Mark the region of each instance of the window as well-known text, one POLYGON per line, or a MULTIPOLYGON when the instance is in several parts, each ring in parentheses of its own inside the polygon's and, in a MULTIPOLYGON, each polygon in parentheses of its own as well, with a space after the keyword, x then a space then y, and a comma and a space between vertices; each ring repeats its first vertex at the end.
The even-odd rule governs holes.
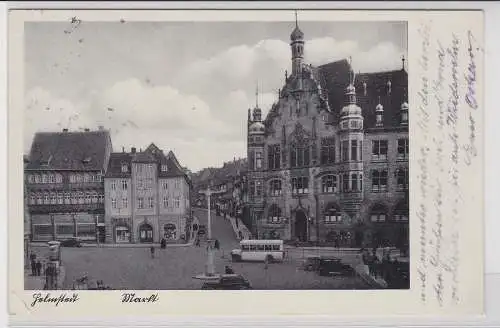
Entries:
POLYGON ((377 160, 386 160, 387 158, 388 141, 386 140, 373 140, 372 147, 372 159, 377 160))
POLYGON ((257 169, 261 169, 262 167, 262 152, 258 151, 255 154, 255 168, 257 169))
POLYGON ((350 177, 348 173, 344 173, 342 176, 342 191, 344 192, 348 192, 350 191, 349 184, 349 179, 350 177))
POLYGON ((149 208, 153 208, 154 206, 153 197, 148 197, 148 202, 149 208))
POLYGON ((358 177, 359 181, 359 190, 360 192, 363 191, 363 177, 361 173, 360 173, 358 177))
POLYGON ((255 168, 254 157, 255 159, 254 152, 252 151, 250 151, 249 154, 248 162, 250 167, 249 168, 250 170, 254 170, 255 168))
POLYGON ((127 208, 128 206, 128 198, 122 198, 122 206, 123 208, 127 208))
POLYGON ((388 173, 387 175, 387 170, 373 170, 372 173, 372 191, 374 192, 378 192, 387 191, 387 179, 388 173))
POLYGON ((60 174, 56 174, 56 183, 62 183, 62 175, 60 174))
POLYGON ((30 202, 28 203, 32 204, 36 204, 36 198, 34 194, 31 194, 30 197, 30 202))
POLYGON ((50 202, 49 198, 49 194, 45 193, 44 195, 44 199, 43 203, 45 204, 49 204, 50 202))
POLYGON ((162 185, 164 190, 168 190, 168 185, 167 181, 162 181, 162 185))
POLYGON ((342 217, 339 208, 334 205, 329 205, 325 211, 324 216, 325 223, 338 223, 342 221, 342 217))
POLYGON ((85 196, 83 192, 79 192, 78 195, 78 203, 80 204, 84 204, 85 200, 85 196))
POLYGON ((299 167, 308 166, 310 161, 309 154, 309 147, 305 145, 301 145, 293 144, 291 147, 291 152, 290 161, 291 167, 299 167))
POLYGON ((352 173, 354 174, 351 174, 351 190, 354 191, 358 191, 358 175, 356 173, 352 173))
POLYGON ((41 182, 41 178, 40 175, 35 175, 35 183, 40 183, 41 182))
POLYGON ((332 137, 328 138, 323 138, 321 141, 321 164, 325 165, 326 164, 331 164, 335 163, 335 139, 332 137))
POLYGON ((48 181, 48 176, 45 174, 43 174, 42 177, 42 183, 47 183, 48 181))
POLYGON ((51 193, 50 196, 50 204, 56 204, 57 202, 57 195, 55 193, 51 193))
POLYGON ((357 161, 358 159, 358 141, 356 140, 351 140, 351 156, 350 160, 353 161, 357 161))
POLYGON ((274 204, 270 206, 268 216, 268 223, 280 223, 281 221, 281 209, 275 204, 274 204))
POLYGON ((179 180, 175 180, 174 183, 174 188, 176 189, 180 189, 180 181, 179 180))
POLYGON ((255 186, 255 195, 258 197, 262 196, 263 192, 262 183, 261 181, 256 181, 255 186))
POLYGON ((49 182, 52 183, 56 183, 56 179, 54 174, 50 174, 52 175, 49 175, 49 182))
POLYGON ((79 183, 83 182, 83 176, 79 174, 78 175, 77 173, 76 178, 77 183, 79 183))
POLYGON ((90 204, 92 200, 91 196, 91 192, 90 194, 89 192, 85 194, 85 202, 86 204, 90 204))
POLYGON ((144 199, 141 197, 139 197, 138 200, 138 209, 143 209, 144 207, 144 199))
POLYGON ((124 163, 121 165, 121 170, 123 173, 128 172, 128 165, 124 163))
POLYGON ((394 211, 394 216, 393 220, 397 222, 408 222, 409 216, 409 214, 408 203, 404 201, 400 201, 396 206, 395 210, 394 211))
POLYGON ((128 186, 128 181, 126 180, 122 180, 121 183, 122 184, 122 188, 123 190, 127 190, 128 186))
POLYGON ((382 205, 375 205, 372 209, 370 213, 370 217, 372 222, 385 222, 386 220, 386 214, 387 212, 384 206, 382 205))
POLYGON ((92 196, 92 203, 98 203, 98 195, 97 193, 93 193, 92 196))
POLYGON ((39 205, 43 204, 43 195, 41 194, 37 194, 37 204, 39 205))
POLYGON ((169 206, 169 201, 168 196, 164 196, 163 199, 163 204, 164 208, 170 207, 169 206))
POLYGON ((401 168, 396 171, 397 189, 398 190, 400 191, 408 189, 409 181, 408 170, 404 168, 401 168))
POLYGON ((409 151, 409 140, 406 138, 402 138, 404 139, 398 139, 398 149, 397 158, 400 159, 408 159, 409 151))
POLYGON ((28 175, 27 177, 27 181, 30 183, 34 183, 35 179, 34 180, 34 175, 28 175))
POLYGON ((101 194, 97 197, 99 197, 99 203, 104 203, 104 196, 105 195, 101 194))
POLYGON ((271 145, 269 146, 268 147, 268 168, 272 170, 274 169, 278 169, 280 168, 281 152, 280 145, 271 145))
POLYGON ((349 160, 349 141, 347 140, 343 141, 342 140, 341 147, 341 160, 344 162, 349 160))
POLYGON ((308 177, 294 177, 296 178, 292 178, 292 194, 307 194, 308 192, 308 177))
POLYGON ((250 181, 249 184, 249 193, 251 197, 255 196, 255 183, 254 181, 250 181))
POLYGON ((163 172, 167 172, 168 170, 168 166, 166 164, 162 164, 161 167, 161 171, 163 172))
POLYGON ((116 190, 116 181, 112 180, 114 181, 111 181, 111 190, 116 190))
POLYGON ((337 176, 335 175, 327 175, 322 178, 322 192, 325 193, 333 193, 338 191, 337 176))
POLYGON ((88 174, 84 174, 83 179, 84 182, 86 183, 90 182, 90 176, 88 174))
POLYGON ((277 196, 281 195, 282 191, 281 180, 275 179, 270 181, 270 194, 273 196, 277 196))

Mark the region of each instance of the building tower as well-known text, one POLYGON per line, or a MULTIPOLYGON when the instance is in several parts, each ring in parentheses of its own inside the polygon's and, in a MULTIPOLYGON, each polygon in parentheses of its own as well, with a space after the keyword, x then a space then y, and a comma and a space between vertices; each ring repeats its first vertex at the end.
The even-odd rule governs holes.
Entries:
POLYGON ((303 63, 304 55, 304 33, 298 28, 297 12, 295 12, 295 17, 296 25, 290 36, 291 42, 290 44, 292 53, 292 75, 295 76, 299 75, 301 72, 303 63))
POLYGON ((250 214, 252 220, 253 234, 259 234, 254 228, 258 228, 258 224, 263 213, 264 205, 264 148, 265 126, 262 121, 262 112, 258 104, 258 88, 256 91, 256 104, 253 110, 253 116, 248 128, 248 145, 247 149, 248 153, 248 190, 250 207, 252 209, 250 214))
POLYGON ((363 118, 361 108, 357 105, 355 83, 355 76, 351 66, 350 75, 350 82, 346 90, 347 105, 341 109, 340 126, 340 159, 343 169, 340 175, 341 190, 342 194, 341 201, 341 205, 344 211, 349 217, 352 223, 357 222, 363 196, 362 190, 363 176, 363 169, 362 154, 364 134, 363 129, 363 118))

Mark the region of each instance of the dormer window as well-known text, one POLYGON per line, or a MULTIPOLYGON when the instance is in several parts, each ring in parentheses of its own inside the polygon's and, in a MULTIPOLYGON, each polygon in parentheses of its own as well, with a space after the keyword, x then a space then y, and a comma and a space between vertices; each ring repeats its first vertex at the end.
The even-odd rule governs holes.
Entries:
POLYGON ((122 173, 128 172, 128 168, 127 164, 123 164, 122 163, 121 168, 122 173))
POLYGON ((43 166, 47 166, 49 165, 52 158, 52 156, 51 154, 48 158, 44 159, 41 160, 41 165, 43 166))
POLYGON ((162 164, 161 167, 161 171, 163 172, 167 172, 168 170, 168 166, 166 164, 162 164))

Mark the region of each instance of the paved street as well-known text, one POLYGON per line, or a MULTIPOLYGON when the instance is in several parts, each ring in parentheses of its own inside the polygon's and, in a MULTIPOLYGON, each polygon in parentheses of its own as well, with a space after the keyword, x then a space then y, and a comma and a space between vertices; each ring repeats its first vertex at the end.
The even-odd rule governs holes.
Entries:
MULTIPOLYGON (((201 246, 171 247, 165 250, 157 249, 154 260, 151 258, 149 248, 128 247, 112 248, 96 247, 62 248, 62 258, 63 264, 66 268, 66 288, 71 288, 75 280, 81 277, 86 273, 90 280, 103 280, 105 284, 115 289, 142 289, 157 290, 180 289, 200 289, 202 282, 191 277, 203 272, 206 262, 206 245, 203 241, 201 246)), ((298 269, 303 254, 302 250, 290 250, 288 260, 283 263, 272 263, 265 271, 263 263, 230 263, 229 251, 239 245, 229 221, 212 215, 212 237, 220 240, 221 248, 214 256, 216 271, 221 273, 226 265, 231 264, 236 273, 240 273, 247 277, 255 289, 365 289, 369 287, 359 278, 343 278, 321 277, 312 272, 308 272, 298 269)), ((202 224, 208 225, 206 211, 194 210, 202 224)))

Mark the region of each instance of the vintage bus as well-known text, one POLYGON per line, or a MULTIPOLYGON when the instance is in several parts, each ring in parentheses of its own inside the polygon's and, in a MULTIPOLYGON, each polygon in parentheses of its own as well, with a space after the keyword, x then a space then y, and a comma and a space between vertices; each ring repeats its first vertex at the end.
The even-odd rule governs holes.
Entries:
POLYGON ((246 261, 259 261, 278 262, 283 261, 284 255, 284 247, 283 240, 241 240, 240 243, 240 248, 231 251, 231 258, 233 262, 246 261))

